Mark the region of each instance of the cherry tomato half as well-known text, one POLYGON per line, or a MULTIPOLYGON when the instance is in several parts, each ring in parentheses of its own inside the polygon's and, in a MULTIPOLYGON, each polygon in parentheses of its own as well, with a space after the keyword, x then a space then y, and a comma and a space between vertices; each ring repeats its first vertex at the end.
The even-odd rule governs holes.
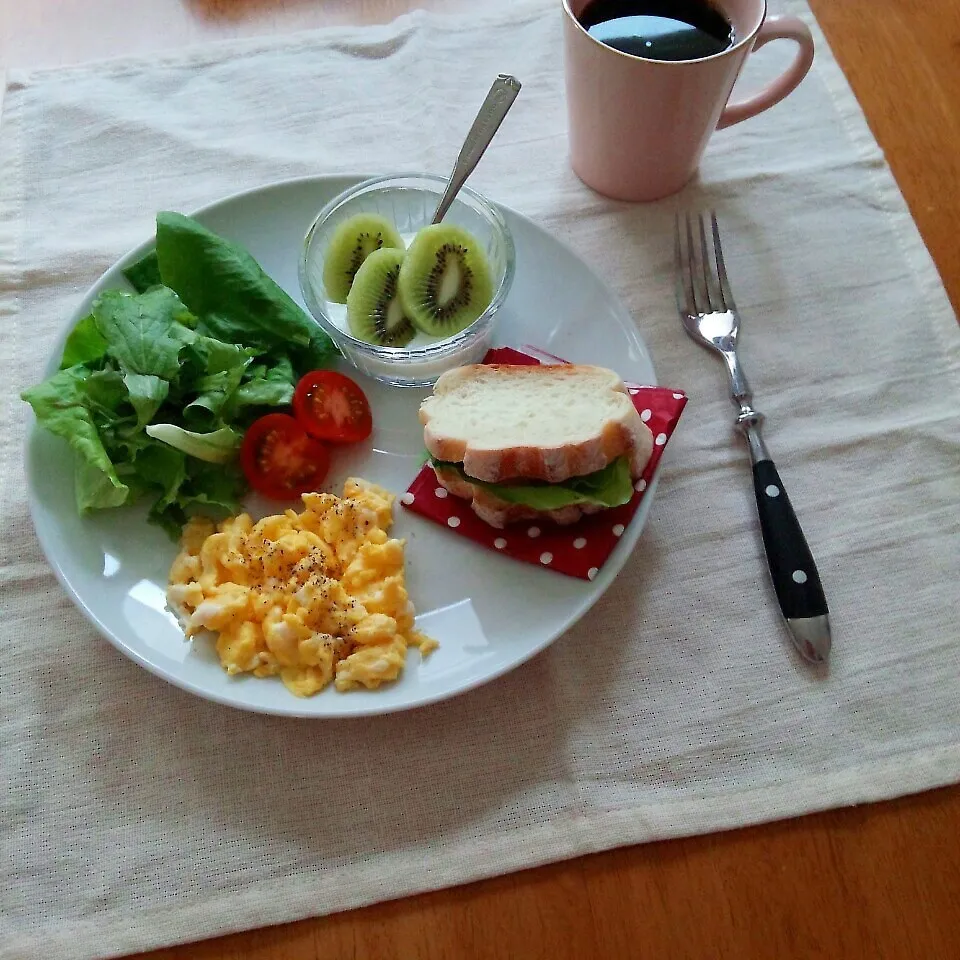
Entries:
POLYGON ((329 469, 330 459, 329 451, 324 445, 308 435, 301 424, 292 415, 273 413, 257 419, 246 432, 240 451, 240 459, 245 476, 252 487, 264 496, 279 500, 293 498, 304 492, 318 489, 329 469))
POLYGON ((294 393, 293 404, 296 416, 307 432, 316 439, 344 443, 351 443, 366 439, 372 431, 372 415, 368 401, 360 387, 348 377, 333 371, 317 370, 306 374, 301 378, 294 393))

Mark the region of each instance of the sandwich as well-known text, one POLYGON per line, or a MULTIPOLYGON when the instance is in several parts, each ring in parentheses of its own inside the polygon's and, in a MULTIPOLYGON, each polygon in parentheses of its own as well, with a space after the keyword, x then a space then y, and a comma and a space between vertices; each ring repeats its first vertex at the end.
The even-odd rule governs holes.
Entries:
POLYGON ((572 524, 583 516, 628 503, 653 450, 653 436, 637 411, 622 380, 611 370, 590 365, 522 365, 474 364, 450 370, 437 379, 433 394, 422 402, 419 415, 424 428, 424 442, 439 484, 453 495, 470 501, 475 513, 493 527, 502 528, 517 521, 548 520, 563 525, 572 524))

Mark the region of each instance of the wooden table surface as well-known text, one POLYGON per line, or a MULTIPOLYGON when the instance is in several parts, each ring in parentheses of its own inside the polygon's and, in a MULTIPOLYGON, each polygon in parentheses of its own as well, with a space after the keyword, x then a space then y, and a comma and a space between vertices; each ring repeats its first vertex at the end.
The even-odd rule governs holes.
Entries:
MULTIPOLYGON (((947 960, 960 956, 960 786, 914 797, 733 832, 626 848, 457 888, 323 918, 265 929, 143 955, 151 960, 280 960, 489 957, 559 960, 570 958, 830 958, 947 960)), ((960 5, 957 0, 812 0, 812 5, 884 151, 959 313, 960 303, 960 5)), ((216 38, 280 32, 327 24, 384 22, 415 6, 451 11, 471 6, 470 0, 136 0, 0 0, 0 68, 45 66, 174 47, 216 38)))

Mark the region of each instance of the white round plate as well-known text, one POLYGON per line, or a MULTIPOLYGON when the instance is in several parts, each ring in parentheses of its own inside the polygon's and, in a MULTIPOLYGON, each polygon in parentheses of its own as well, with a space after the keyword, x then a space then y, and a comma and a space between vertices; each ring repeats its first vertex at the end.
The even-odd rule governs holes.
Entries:
MULTIPOLYGON (((202 697, 242 709, 282 715, 333 718, 392 712, 445 699, 497 677, 541 651, 586 613, 612 582, 637 542, 654 492, 651 488, 621 541, 594 581, 582 581, 499 556, 399 507, 395 511, 394 535, 407 538, 407 579, 421 629, 438 640, 441 646, 424 661, 412 650, 400 681, 381 690, 338 693, 332 687, 308 699, 295 698, 277 678, 227 677, 208 639, 187 640, 165 603, 166 576, 177 548, 162 531, 146 522, 146 508, 131 507, 102 511, 81 519, 76 512, 68 446, 33 423, 27 442, 27 475, 31 511, 40 543, 55 573, 75 603, 112 644, 151 672, 202 697)), ((568 360, 609 366, 631 381, 656 384, 652 363, 630 315, 615 294, 569 249, 526 218, 504 208, 516 244, 518 273, 498 319, 498 345, 531 344, 568 360)), ((302 240, 315 213, 358 177, 320 177, 281 182, 222 200, 193 214, 210 229, 244 245, 281 286, 301 304, 296 275, 302 240)), ((402 494, 419 469, 424 446, 416 411, 426 391, 385 386, 357 376, 371 402, 376 427, 370 443, 336 453, 328 487, 338 493, 346 476, 357 475, 402 494)), ((152 238, 108 270, 83 298, 50 357, 47 374, 56 370, 66 334, 104 288, 129 288, 120 270, 152 245, 152 238)))

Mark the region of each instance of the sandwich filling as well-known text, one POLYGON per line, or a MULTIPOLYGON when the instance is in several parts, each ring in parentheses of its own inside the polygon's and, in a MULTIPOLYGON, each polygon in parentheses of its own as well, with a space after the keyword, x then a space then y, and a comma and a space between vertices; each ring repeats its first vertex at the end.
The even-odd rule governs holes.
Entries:
POLYGON ((431 457, 431 462, 435 469, 455 471, 463 479, 508 503, 524 505, 539 511, 550 511, 569 506, 593 505, 606 508, 620 506, 630 501, 634 492, 629 457, 620 456, 602 469, 586 475, 573 477, 558 483, 548 483, 544 481, 520 479, 497 483, 486 482, 473 478, 464 472, 462 464, 438 460, 431 457))

